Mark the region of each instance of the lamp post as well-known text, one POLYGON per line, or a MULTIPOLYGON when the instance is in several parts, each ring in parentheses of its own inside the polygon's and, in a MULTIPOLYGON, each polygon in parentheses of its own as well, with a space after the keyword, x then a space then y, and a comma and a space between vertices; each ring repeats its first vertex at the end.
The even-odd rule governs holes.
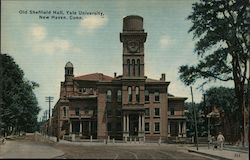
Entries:
POLYGON ((208 149, 210 149, 211 138, 210 131, 210 120, 211 116, 209 114, 207 115, 208 121, 208 149))
POLYGON ((196 148, 198 151, 198 133, 197 126, 196 113, 194 105, 193 96, 192 86, 190 86, 191 92, 192 101, 192 105, 194 116, 195 126, 195 130, 196 144, 196 148))

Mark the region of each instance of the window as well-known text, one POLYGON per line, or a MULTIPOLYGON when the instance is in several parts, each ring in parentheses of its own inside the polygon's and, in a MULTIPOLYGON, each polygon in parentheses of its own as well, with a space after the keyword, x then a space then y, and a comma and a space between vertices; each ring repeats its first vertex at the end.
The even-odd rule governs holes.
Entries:
POLYGON ((158 102, 160 101, 159 92, 155 92, 155 101, 158 102))
POLYGON ((139 87, 136 87, 136 102, 139 102, 140 100, 139 87))
POLYGON ((65 118, 66 116, 66 107, 63 107, 63 114, 65 118))
POLYGON ((174 108, 172 106, 170 109, 170 115, 174 115, 174 108))
POLYGON ((137 59, 138 71, 138 76, 140 76, 140 59, 137 59))
POLYGON ((132 62, 133 72, 133 76, 135 76, 135 60, 133 58, 132 62))
POLYGON ((80 108, 75 108, 75 115, 78 116, 80 115, 80 108))
POLYGON ((128 102, 132 102, 132 88, 130 87, 128 87, 128 102))
POLYGON ((155 108, 155 109, 154 113, 155 111, 155 116, 160 116, 160 109, 159 108, 155 108))
POLYGON ((160 130, 160 123, 159 122, 155 122, 154 129, 154 131, 159 132, 160 130))
POLYGON ((130 60, 128 58, 127 62, 128 70, 128 76, 130 76, 130 60))
POLYGON ((145 116, 150 116, 150 112, 149 108, 145 108, 145 116))
POLYGON ((148 102, 149 102, 149 91, 147 90, 145 90, 145 101, 148 102))
POLYGON ((150 131, 150 127, 148 122, 146 122, 145 125, 145 131, 150 131))
POLYGON ((122 93, 121 90, 118 90, 117 93, 117 102, 121 102, 122 97, 122 93))
POLYGON ((112 97, 112 93, 111 90, 108 90, 107 93, 107 102, 111 102, 112 97))

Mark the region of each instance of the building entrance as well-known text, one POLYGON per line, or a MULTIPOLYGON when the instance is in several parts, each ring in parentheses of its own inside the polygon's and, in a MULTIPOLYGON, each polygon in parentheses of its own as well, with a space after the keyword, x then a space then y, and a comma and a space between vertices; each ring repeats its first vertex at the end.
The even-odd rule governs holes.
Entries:
POLYGON ((138 114, 130 114, 129 117, 129 123, 130 121, 129 126, 129 136, 138 136, 138 114))

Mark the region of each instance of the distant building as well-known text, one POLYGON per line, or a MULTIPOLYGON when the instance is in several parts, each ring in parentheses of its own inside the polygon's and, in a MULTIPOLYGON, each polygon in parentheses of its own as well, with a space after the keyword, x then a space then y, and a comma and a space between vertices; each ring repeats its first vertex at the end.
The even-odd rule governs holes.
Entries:
POLYGON ((140 138, 148 140, 156 140, 160 138, 164 141, 171 137, 186 137, 186 118, 184 115, 184 101, 188 98, 182 97, 175 97, 168 94, 168 85, 171 83, 165 81, 165 74, 162 74, 160 80, 150 79, 144 75, 144 43, 146 42, 147 34, 143 28, 143 18, 139 16, 128 16, 123 19, 123 31, 120 35, 120 40, 123 45, 123 57, 122 65, 124 74, 117 76, 115 72, 113 77, 108 76, 101 73, 96 73, 74 77, 74 68, 72 63, 68 62, 65 67, 65 81, 61 82, 60 97, 55 106, 54 106, 52 122, 52 135, 60 137, 73 134, 78 138, 90 138, 105 139, 109 136, 111 138, 128 140, 129 139, 140 138))

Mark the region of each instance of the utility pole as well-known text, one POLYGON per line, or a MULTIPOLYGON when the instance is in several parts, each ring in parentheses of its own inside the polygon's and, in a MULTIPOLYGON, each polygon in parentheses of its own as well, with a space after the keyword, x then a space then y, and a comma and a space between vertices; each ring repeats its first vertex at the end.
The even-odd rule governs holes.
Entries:
POLYGON ((191 92, 192 102, 192 106, 194 115, 195 125, 195 131, 196 143, 196 147, 198 151, 198 135, 197 126, 196 113, 194 105, 193 97, 192 86, 190 86, 191 92))
POLYGON ((51 121, 50 117, 51 103, 52 102, 53 102, 54 97, 48 96, 49 97, 45 97, 47 103, 48 101, 49 103, 49 115, 48 128, 49 132, 48 130, 49 133, 48 134, 50 137, 50 130, 51 132, 50 126, 50 122, 51 124, 50 119, 51 121))

